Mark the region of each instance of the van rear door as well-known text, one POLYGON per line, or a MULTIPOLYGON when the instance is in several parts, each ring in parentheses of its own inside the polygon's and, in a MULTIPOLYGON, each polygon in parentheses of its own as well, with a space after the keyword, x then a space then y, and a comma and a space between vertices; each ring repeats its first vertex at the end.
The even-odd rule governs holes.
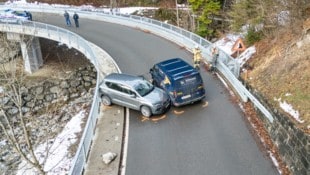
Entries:
POLYGON ((191 103, 202 99, 205 95, 205 92, 202 79, 200 75, 201 74, 195 74, 193 75, 187 76, 176 81, 175 82, 175 91, 176 89, 175 96, 175 101, 176 103, 185 104, 191 103))

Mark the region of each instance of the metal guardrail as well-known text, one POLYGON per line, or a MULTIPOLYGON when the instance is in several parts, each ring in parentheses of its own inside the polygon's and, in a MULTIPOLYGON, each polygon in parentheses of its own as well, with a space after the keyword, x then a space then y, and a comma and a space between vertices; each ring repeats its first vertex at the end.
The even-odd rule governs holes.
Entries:
MULTIPOLYGON (((115 23, 150 31, 155 34, 163 37, 185 47, 190 50, 194 45, 199 44, 202 48, 202 53, 207 62, 211 60, 211 51, 212 43, 195 34, 178 27, 162 22, 144 17, 120 14, 112 14, 100 12, 96 12, 82 11, 76 8, 55 8, 51 6, 45 7, 44 6, 30 7, 28 6, 24 7, 20 6, 5 6, 0 8, 13 8, 19 10, 27 9, 28 11, 37 12, 62 14, 65 10, 73 12, 75 11, 79 13, 80 17, 115 23)), ((270 122, 273 122, 273 118, 270 112, 247 90, 237 78, 239 75, 240 68, 237 62, 232 57, 221 50, 219 50, 219 64, 216 66, 225 78, 235 90, 244 102, 245 102, 249 99, 266 117, 270 122)), ((24 33, 30 35, 39 36, 44 35, 37 29, 45 29, 45 33, 50 33, 49 37, 60 42, 64 42, 58 34, 58 38, 52 38, 53 35, 61 33, 63 38, 67 34, 68 44, 73 45, 77 42, 82 42, 80 46, 74 47, 79 50, 87 56, 96 67, 96 57, 87 43, 84 39, 78 37, 72 40, 71 36, 76 36, 75 34, 60 28, 40 23, 33 23, 32 29, 25 27, 26 25, 22 27, 24 31, 32 30, 34 34, 28 33, 24 33), (35 35, 39 33, 42 35, 35 35)), ((85 128, 81 142, 70 171, 70 174, 81 174, 83 170, 92 137, 92 133, 95 126, 95 120, 89 119, 85 128)), ((96 118, 98 114, 99 104, 99 99, 97 96, 97 85, 92 107, 91 109, 90 118, 96 118)), ((16 27, 16 25, 10 24, 7 23, 8 27, 16 27)), ((1 24, 0 25, 0 30, 4 31, 1 24)))

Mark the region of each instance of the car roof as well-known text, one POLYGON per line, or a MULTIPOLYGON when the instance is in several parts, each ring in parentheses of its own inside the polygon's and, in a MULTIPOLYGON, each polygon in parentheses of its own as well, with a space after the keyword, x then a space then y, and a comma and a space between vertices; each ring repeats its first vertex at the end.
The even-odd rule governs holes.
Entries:
POLYGON ((136 76, 128 74, 120 73, 112 73, 108 75, 104 78, 105 81, 114 82, 118 83, 125 84, 132 87, 139 82, 143 81, 141 80, 146 80, 141 76, 136 76))
POLYGON ((173 58, 157 63, 156 65, 164 72, 165 72, 169 79, 177 80, 184 77, 192 75, 199 74, 199 72, 181 58, 173 58))

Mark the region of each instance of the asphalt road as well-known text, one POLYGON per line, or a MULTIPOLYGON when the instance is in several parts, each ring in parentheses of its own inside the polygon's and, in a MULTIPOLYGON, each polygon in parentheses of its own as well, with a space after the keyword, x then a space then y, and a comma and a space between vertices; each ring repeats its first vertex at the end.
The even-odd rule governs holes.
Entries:
MULTIPOLYGON (((234 104, 231 100, 231 96, 228 90, 218 78, 202 70, 201 73, 203 77, 206 89, 207 96, 205 100, 209 102, 208 106, 203 102, 178 108, 171 108, 164 116, 156 116, 150 119, 143 118, 139 112, 130 110, 130 121, 126 168, 126 175, 257 175, 268 175, 279 174, 269 157, 259 148, 248 127, 245 123, 243 114, 238 105, 234 104)), ((108 52, 115 60, 123 72, 139 75, 146 75, 153 64, 162 60, 173 57, 180 57, 190 62, 192 54, 172 43, 162 38, 135 29, 113 24, 85 19, 80 19, 80 29, 66 27, 63 16, 49 15, 38 20, 69 29, 79 34, 86 39, 96 44, 108 52)))

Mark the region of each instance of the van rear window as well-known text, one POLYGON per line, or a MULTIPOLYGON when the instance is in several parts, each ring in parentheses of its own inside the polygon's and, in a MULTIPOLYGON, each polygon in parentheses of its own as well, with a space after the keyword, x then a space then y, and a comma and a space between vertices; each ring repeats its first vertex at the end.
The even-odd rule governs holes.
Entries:
POLYGON ((178 82, 178 84, 182 86, 191 84, 195 84, 200 82, 200 78, 196 77, 198 76, 193 76, 191 77, 187 77, 183 79, 180 79, 178 82))

